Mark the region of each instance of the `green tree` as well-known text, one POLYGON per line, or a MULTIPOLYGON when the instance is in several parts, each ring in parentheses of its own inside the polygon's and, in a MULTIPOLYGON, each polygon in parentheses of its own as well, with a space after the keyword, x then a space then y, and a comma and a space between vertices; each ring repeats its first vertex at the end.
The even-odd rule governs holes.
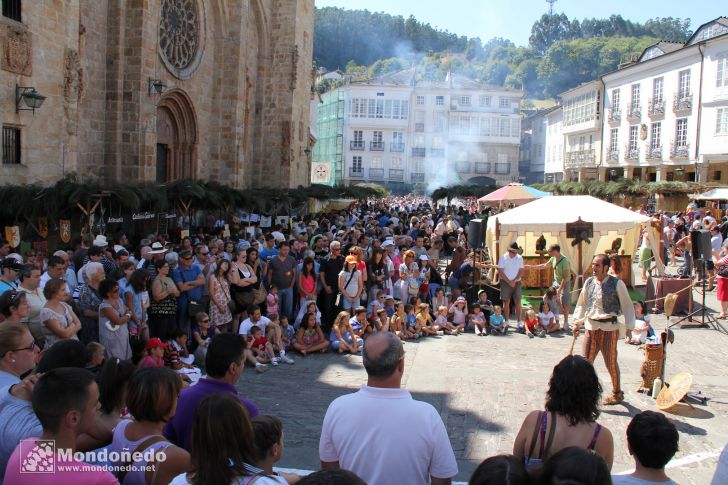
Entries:
POLYGON ((571 30, 571 24, 567 16, 563 14, 555 14, 551 15, 545 14, 537 21, 532 25, 531 34, 529 38, 529 46, 540 54, 545 54, 549 47, 557 41, 569 39, 575 37, 571 30))

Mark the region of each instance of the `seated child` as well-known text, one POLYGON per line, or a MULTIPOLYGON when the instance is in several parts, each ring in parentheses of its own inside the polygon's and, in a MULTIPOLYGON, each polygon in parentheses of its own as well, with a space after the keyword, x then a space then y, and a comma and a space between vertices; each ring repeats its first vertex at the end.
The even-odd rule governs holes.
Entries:
POLYGON ((388 294, 385 298, 385 309, 388 317, 390 318, 395 314, 396 310, 395 300, 393 296, 388 294))
POLYGON ((298 351, 304 356, 310 353, 317 352, 325 353, 331 344, 325 338, 322 330, 317 322, 314 314, 305 314, 302 322, 293 341, 293 348, 298 351))
POLYGON ((366 310, 363 306, 359 306, 354 308, 354 316, 350 320, 350 324, 353 331, 356 336, 363 338, 367 336, 372 333, 372 328, 368 321, 366 317, 366 310))
POLYGON ((558 300, 556 288, 550 287, 547 291, 542 300, 543 301, 548 303, 549 309, 553 314, 558 324, 560 312, 560 308, 558 300))
POLYGON ((294 327, 289 324, 287 317, 283 316, 279 319, 279 323, 281 330, 281 339, 283 347, 287 351, 292 348, 293 342, 295 339, 295 331, 294 327))
POLYGON ((626 336, 626 342, 630 344, 637 345, 644 344, 650 335, 654 335, 654 331, 650 324, 650 315, 645 312, 645 306, 644 302, 634 302, 635 314, 635 325, 630 334, 626 336))
POLYGON ((451 316, 451 320, 453 325, 458 333, 461 333, 465 331, 467 315, 468 315, 467 304, 465 299, 463 296, 459 296, 450 308, 449 312, 451 316))
POLYGON ((389 332, 389 317, 387 313, 386 309, 382 308, 382 309, 378 310, 376 316, 376 320, 374 324, 377 330, 378 331, 382 331, 389 332))
POLYGON ((200 369, 192 366, 190 362, 194 361, 194 356, 190 356, 186 348, 186 343, 187 335, 185 331, 181 329, 177 329, 171 333, 172 337, 164 349, 164 364, 174 370, 181 375, 183 379, 193 385, 197 383, 201 375, 200 369))
MULTIPOLYGON (((260 415, 251 419, 255 443, 260 459, 253 464, 262 470, 261 474, 256 476, 265 479, 259 483, 295 483, 301 478, 294 474, 280 473, 273 471, 273 465, 281 459, 284 449, 284 438, 282 422, 274 416, 260 415)), ((255 478, 252 480, 240 483, 252 484, 256 482, 255 478)))
POLYGON ((87 362, 85 368, 93 374, 96 381, 98 382, 105 358, 105 347, 98 342, 92 341, 87 344, 86 349, 87 362))
POLYGON ((481 312, 481 308, 479 303, 473 303, 473 312, 470 316, 470 322, 474 328, 475 334, 481 336, 487 335, 487 327, 485 315, 481 312))
POLYGON ((209 345, 216 331, 216 328, 211 326, 210 318, 206 312, 200 312, 195 317, 195 325, 192 332, 193 339, 197 346, 194 352, 195 362, 204 364, 205 359, 209 345))
POLYGON ((446 305, 442 305, 437 308, 437 312, 434 323, 444 334, 457 336, 458 333, 453 325, 449 322, 448 317, 448 308, 446 305))
POLYGON ((535 336, 534 332, 536 331, 536 326, 538 325, 539 321, 533 309, 529 309, 526 313, 526 316, 523 329, 526 335, 530 338, 534 338, 535 336))
POLYGON ((379 309, 384 308, 385 294, 383 290, 377 290, 374 298, 371 298, 367 306, 367 318, 372 322, 376 319, 376 315, 379 309))
POLYGON ((396 312, 391 316, 389 330, 397 336, 402 340, 406 340, 411 338, 409 332, 407 332, 406 323, 406 315, 404 311, 404 303, 398 302, 396 306, 396 312))
POLYGON ((250 349, 258 362, 264 364, 270 363, 276 366, 280 363, 276 356, 272 345, 263 334, 262 329, 256 325, 251 327, 249 336, 248 337, 250 349))
POLYGON ((413 339, 419 339, 422 335, 421 329, 419 327, 416 316, 414 312, 414 305, 410 304, 406 304, 404 309, 406 316, 406 320, 407 330, 409 334, 411 334, 413 339))
POLYGON ((153 367, 163 367, 165 363, 164 360, 165 350, 168 346, 168 344, 164 343, 157 337, 151 337, 145 344, 146 355, 141 357, 138 364, 138 368, 153 367))
POLYGON ((502 314, 502 308, 499 306, 494 306, 494 313, 490 316, 489 323, 489 333, 492 335, 496 335, 499 333, 503 335, 507 333, 508 326, 502 314))
POLYGON ((350 322, 350 315, 348 311, 342 311, 337 316, 332 325, 332 329, 330 335, 331 348, 339 353, 348 352, 355 354, 361 350, 361 339, 355 333, 350 322))
POLYGON ((481 311, 485 318, 486 322, 489 320, 490 316, 493 312, 493 306, 492 302, 488 298, 487 292, 484 290, 480 290, 478 293, 478 298, 477 302, 480 306, 481 311))
POLYGON ((435 335, 442 334, 439 327, 433 323, 432 318, 429 311, 429 305, 426 303, 421 303, 418 308, 420 309, 416 315, 418 327, 424 335, 435 335))
POLYGON ((539 312, 537 315, 539 322, 536 327, 539 337, 545 337, 547 333, 550 333, 559 330, 559 325, 553 312, 551 311, 549 303, 546 301, 542 301, 540 305, 539 312))

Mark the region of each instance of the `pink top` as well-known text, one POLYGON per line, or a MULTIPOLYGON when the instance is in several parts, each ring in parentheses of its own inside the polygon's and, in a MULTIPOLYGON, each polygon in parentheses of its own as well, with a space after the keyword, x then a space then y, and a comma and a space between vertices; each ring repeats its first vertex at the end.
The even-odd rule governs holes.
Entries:
POLYGON ((138 366, 139 368, 152 367, 164 367, 164 362, 163 358, 155 358, 151 356, 146 356, 139 362, 138 366))
POLYGON ((278 312, 278 296, 273 294, 274 293, 269 293, 266 300, 267 304, 267 312, 269 315, 274 313, 277 314, 278 312))

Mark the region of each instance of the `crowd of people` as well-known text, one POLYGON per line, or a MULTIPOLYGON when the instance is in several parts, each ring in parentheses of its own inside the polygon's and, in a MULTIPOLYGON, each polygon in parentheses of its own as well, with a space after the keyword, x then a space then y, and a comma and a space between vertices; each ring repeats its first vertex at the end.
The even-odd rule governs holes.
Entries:
MULTIPOLYGON (((405 341, 436 336, 457 336, 467 332, 496 338, 513 330, 532 338, 572 330, 569 320, 574 272, 556 243, 547 248, 555 282, 536 311, 521 312, 521 274, 539 267, 525 265, 515 243, 493 262, 485 250, 467 246, 468 221, 490 216, 468 202, 458 208, 433 207, 427 200, 410 196, 357 203, 343 211, 290 218, 286 224, 268 228, 234 223, 230 236, 223 236, 221 224, 197 229, 192 236, 152 234, 133 242, 125 234, 84 236, 73 247, 56 249, 47 259, 36 253, 17 254, 0 240, 0 483, 38 483, 36 475, 22 473, 27 464, 41 466, 45 441, 54 439, 57 447, 83 452, 106 450, 106 456, 121 456, 124 449, 144 456, 93 462, 88 455, 63 477, 81 483, 162 484, 245 483, 448 483, 458 470, 444 426, 436 410, 400 389, 405 341), (324 352, 361 354, 369 379, 359 392, 333 401, 322 426, 320 452, 323 471, 304 477, 272 472, 284 449, 282 423, 273 416, 262 416, 254 402, 237 394, 236 384, 246 365, 261 373, 275 367, 291 367, 297 358, 324 352), (357 419, 359 413, 396 402, 398 411, 375 425, 357 419), (480 277, 490 272, 497 277, 484 290, 480 277), (396 428, 423 430, 416 440, 411 433, 391 433, 396 428)), ((530 413, 516 438, 512 456, 491 457, 473 475, 470 483, 500 483, 513 473, 512 483, 529 483, 537 474, 547 484, 582 471, 572 463, 594 461, 592 475, 577 483, 609 483, 614 449, 611 433, 596 422, 602 391, 591 363, 601 350, 612 376, 613 392, 604 403, 613 404, 622 400, 611 322, 623 314, 630 329, 635 326, 633 304, 623 298, 623 289, 607 275, 610 258, 598 254, 572 317, 574 331, 586 331, 584 358, 570 356, 555 367, 545 411, 530 413), (615 295, 602 302, 590 288, 611 287, 615 295)), ((657 459, 645 451, 640 430, 630 438, 630 450, 638 464, 635 477, 663 477, 665 464, 677 450, 677 438, 657 459)), ((660 416, 646 415, 645 422, 670 435, 660 416)), ((716 261, 719 293, 722 287, 720 269, 728 259, 716 261)))

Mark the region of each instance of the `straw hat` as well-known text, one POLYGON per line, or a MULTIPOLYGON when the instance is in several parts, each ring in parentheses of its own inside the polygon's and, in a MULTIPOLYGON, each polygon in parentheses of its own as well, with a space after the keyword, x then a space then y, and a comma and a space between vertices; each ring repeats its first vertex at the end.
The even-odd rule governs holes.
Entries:
POLYGON ((657 407, 661 410, 665 410, 677 404, 688 392, 692 384, 693 379, 690 373, 686 372, 681 372, 674 376, 669 383, 667 383, 660 392, 656 400, 657 407))

